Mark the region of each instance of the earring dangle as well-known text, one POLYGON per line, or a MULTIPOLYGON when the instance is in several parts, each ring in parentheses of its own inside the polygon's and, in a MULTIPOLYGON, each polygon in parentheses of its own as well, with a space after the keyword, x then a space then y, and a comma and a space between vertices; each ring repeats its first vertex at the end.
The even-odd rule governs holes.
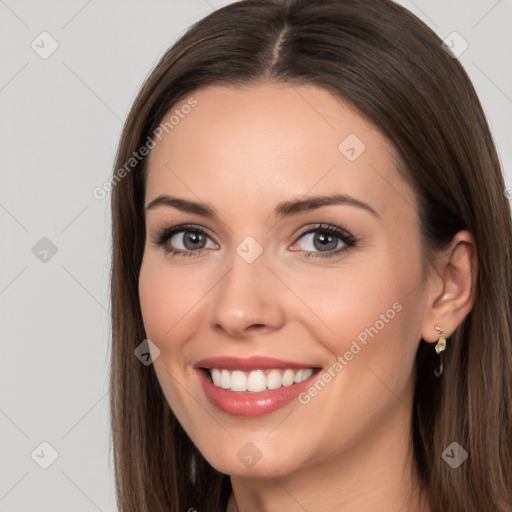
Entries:
POLYGON ((434 348, 437 354, 439 355, 438 360, 438 365, 434 365, 434 375, 439 378, 443 371, 443 360, 442 351, 444 351, 446 347, 446 338, 443 331, 440 327, 436 325, 435 328, 439 335, 438 340, 434 348))

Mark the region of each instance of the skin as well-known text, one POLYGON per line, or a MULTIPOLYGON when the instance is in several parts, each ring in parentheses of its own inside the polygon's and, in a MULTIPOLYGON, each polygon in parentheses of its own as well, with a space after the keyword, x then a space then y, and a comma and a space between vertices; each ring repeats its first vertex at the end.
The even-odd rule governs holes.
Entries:
MULTIPOLYGON (((469 231, 458 232, 449 249, 438 257, 435 270, 424 267, 419 242, 418 215, 414 195, 396 170, 391 145, 377 128, 321 87, 268 83, 243 88, 212 86, 194 93, 198 105, 154 147, 149 159, 145 206, 161 193, 210 204, 219 215, 212 219, 163 205, 146 211, 146 242, 139 282, 140 301, 147 336, 161 350, 153 365, 168 403, 198 449, 215 469, 230 475, 234 492, 227 510, 247 512, 258 511, 359 511, 431 511, 421 500, 412 464, 410 423, 414 385, 414 358, 420 341, 437 342, 436 324, 441 326, 449 337, 473 307, 476 272, 475 243, 469 231), (398 302, 403 308, 347 363, 317 395, 304 405, 295 400, 276 412, 256 418, 231 417, 215 408, 204 395, 193 366, 204 357, 266 355, 329 369, 358 336, 398 302), (152 242, 161 229, 189 222, 205 229, 210 236, 201 255, 172 256, 152 242), (370 205, 379 216, 354 205, 330 205, 277 220, 271 212, 282 201, 332 193, 347 194, 370 205), (321 254, 323 245, 313 243, 314 234, 300 239, 298 235, 319 223, 342 227, 360 240, 352 247, 331 257, 304 258, 304 254, 321 254), (249 235, 264 249, 261 255, 250 265, 236 253, 237 246, 249 235), (366 149, 352 162, 337 147, 350 134, 356 134, 366 149), (257 463, 247 468, 236 454, 250 441, 262 455, 257 463)), ((185 250, 182 232, 166 242, 168 246, 185 250)), ((336 239, 329 252, 345 247, 343 239, 336 239)))

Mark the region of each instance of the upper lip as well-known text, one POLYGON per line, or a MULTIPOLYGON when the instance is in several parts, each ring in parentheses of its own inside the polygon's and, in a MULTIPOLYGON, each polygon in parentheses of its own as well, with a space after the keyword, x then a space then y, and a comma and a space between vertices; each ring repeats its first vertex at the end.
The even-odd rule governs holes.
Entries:
POLYGON ((304 363, 284 360, 270 357, 258 356, 254 356, 246 358, 242 358, 231 356, 222 356, 220 357, 212 357, 203 359, 196 363, 196 368, 201 368, 210 369, 214 368, 230 370, 237 370, 250 371, 259 369, 288 368, 302 369, 307 368, 319 368, 309 363, 304 363))

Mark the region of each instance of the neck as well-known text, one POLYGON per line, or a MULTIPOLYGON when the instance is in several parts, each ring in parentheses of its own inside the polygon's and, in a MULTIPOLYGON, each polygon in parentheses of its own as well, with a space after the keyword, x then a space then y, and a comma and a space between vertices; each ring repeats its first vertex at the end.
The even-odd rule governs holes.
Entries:
POLYGON ((412 411, 398 399, 396 406, 368 432, 346 450, 332 454, 331 460, 323 460, 321 465, 304 465, 285 476, 254 479, 236 476, 231 477, 233 492, 228 504, 227 512, 275 512, 285 510, 289 512, 373 512, 377 509, 381 512, 431 512, 416 478, 414 470, 410 420, 412 411))

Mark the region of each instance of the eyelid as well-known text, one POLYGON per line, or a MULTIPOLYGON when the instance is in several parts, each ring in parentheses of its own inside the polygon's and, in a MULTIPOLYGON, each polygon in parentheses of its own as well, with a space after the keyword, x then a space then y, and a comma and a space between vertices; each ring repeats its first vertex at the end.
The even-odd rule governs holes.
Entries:
POLYGON ((293 246, 309 234, 320 233, 326 233, 336 238, 341 241, 344 247, 326 251, 292 251, 298 253, 299 256, 309 258, 326 258, 338 256, 357 246, 360 239, 344 228, 335 224, 321 223, 316 223, 315 225, 307 227, 300 231, 292 245, 293 246))
POLYGON ((156 231, 155 235, 151 237, 151 241, 156 244, 162 243, 174 235, 181 232, 191 231, 196 232, 194 231, 200 232, 206 234, 210 238, 215 241, 215 238, 208 229, 202 226, 193 224, 180 224, 175 226, 166 227, 156 231))
POLYGON ((302 237, 307 234, 318 231, 322 231, 329 232, 341 238, 344 238, 351 242, 356 242, 359 240, 347 230, 341 227, 332 224, 322 223, 315 223, 315 225, 307 227, 303 230, 298 233, 296 240, 297 241, 302 237))

